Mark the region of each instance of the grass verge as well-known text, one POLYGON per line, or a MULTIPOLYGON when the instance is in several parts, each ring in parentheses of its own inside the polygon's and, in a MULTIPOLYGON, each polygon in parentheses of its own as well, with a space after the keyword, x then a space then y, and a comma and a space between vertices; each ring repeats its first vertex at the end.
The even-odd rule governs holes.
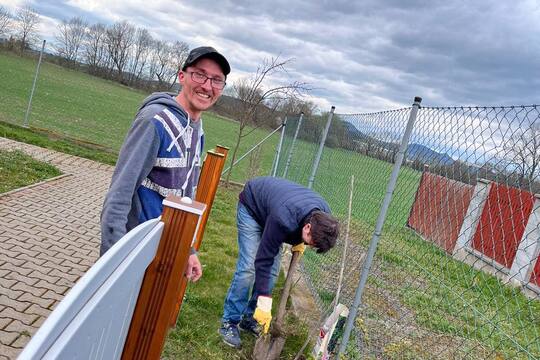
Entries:
POLYGON ((4 193, 14 189, 29 185, 60 175, 61 173, 58 169, 53 166, 46 163, 40 162, 25 154, 20 151, 8 151, 0 149, 0 193, 4 193))
POLYGON ((48 131, 31 128, 26 128, 16 125, 3 122, 0 121, 0 136, 14 140, 46 148, 64 153, 81 157, 96 161, 102 163, 113 165, 116 163, 117 155, 112 150, 106 149, 100 146, 82 142, 75 139, 70 139, 60 135, 48 131))

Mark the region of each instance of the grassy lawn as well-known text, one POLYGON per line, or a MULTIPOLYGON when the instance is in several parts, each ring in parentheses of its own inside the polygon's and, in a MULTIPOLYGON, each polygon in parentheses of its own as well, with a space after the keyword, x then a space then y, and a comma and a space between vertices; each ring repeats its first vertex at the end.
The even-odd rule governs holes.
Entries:
MULTIPOLYGON (((84 73, 67 69, 47 62, 43 62, 33 99, 32 108, 29 121, 31 125, 90 141, 118 150, 141 100, 145 97, 144 93, 125 87, 113 82, 97 78, 84 73)), ((37 60, 2 52, 0 56, 0 120, 7 121, 22 125, 24 120, 28 99, 34 76, 37 60)))
MULTIPOLYGON (((352 216, 374 227, 392 170, 393 164, 345 149, 325 147, 321 157, 313 183, 313 189, 320 193, 329 203, 333 213, 343 217, 347 213, 351 176, 355 176, 355 183, 352 208, 352 216)), ((388 211, 388 223, 402 225, 406 223, 422 173, 407 167, 402 167, 398 179, 395 197, 399 197, 399 203, 394 202, 388 211)), ((311 176, 314 161, 319 145, 298 139, 293 150, 290 165, 287 170, 287 178, 303 185, 308 185, 311 176)), ((296 124, 287 129, 287 136, 284 142, 277 173, 278 177, 284 175, 293 136, 296 124)))
POLYGON ((0 121, 0 136, 22 142, 30 144, 81 157, 86 158, 103 163, 112 165, 116 164, 117 154, 106 149, 100 149, 96 146, 83 144, 79 142, 42 131, 38 131, 32 128, 28 129, 20 126, 0 121))
MULTIPOLYGON (((148 94, 80 72, 63 68, 45 61, 41 67, 37 87, 34 95, 29 124, 36 128, 41 128, 73 138, 100 145, 117 153, 139 107, 141 102, 148 94)), ((9 53, 0 53, 0 121, 23 125, 29 95, 35 71, 36 61, 9 53)), ((218 144, 232 148, 236 141, 238 125, 234 122, 207 111, 203 116, 203 120, 206 137, 205 149, 212 149, 218 144)), ((269 174, 278 138, 277 134, 264 145, 257 162, 258 174, 269 174)), ((240 156, 268 134, 267 130, 255 129, 252 133, 244 138, 239 149, 240 156)), ((247 159, 239 164, 238 171, 233 172, 233 180, 244 181, 250 172, 247 159)), ((111 157, 106 160, 98 160, 109 163, 116 157, 111 157)))
POLYGON ((35 160, 31 157, 19 151, 12 151, 0 150, 0 193, 4 193, 14 189, 29 185, 60 175, 61 173, 58 169, 51 165, 35 160))
MULTIPOLYGON (((356 328, 361 335, 353 339, 348 359, 380 358, 399 359, 446 359, 457 358, 480 359, 524 359, 540 357, 540 301, 527 297, 517 288, 512 288, 493 276, 475 269, 447 255, 444 251, 419 237, 411 230, 396 226, 391 226, 382 234, 363 296, 356 328)), ((324 309, 330 305, 337 288, 335 274, 339 272, 341 249, 325 258, 318 257, 311 252, 306 253, 305 269, 312 284, 318 292, 319 302, 324 309)), ((348 253, 341 301, 351 305, 361 270, 361 255, 366 253, 373 228, 354 218, 350 238, 352 243, 348 253)))
MULTIPOLYGON (((526 351, 536 357, 540 357, 540 343, 538 338, 540 330, 540 301, 526 297, 518 288, 509 287, 492 275, 473 269, 469 266, 448 256, 445 252, 432 244, 424 241, 411 231, 403 229, 385 234, 378 252, 379 266, 374 272, 374 278, 379 281, 377 289, 371 288, 372 299, 381 298, 381 288, 393 294, 402 307, 414 315, 414 331, 404 332, 411 342, 427 331, 434 335, 444 335, 442 342, 432 341, 433 349, 428 353, 433 353, 445 346, 457 351, 459 346, 469 347, 467 357, 479 359, 499 357, 505 359, 527 358, 526 351), (451 339, 451 345, 446 342, 451 339)), ((405 318, 400 326, 412 326, 405 318)), ((372 306, 371 310, 381 310, 379 306, 372 306)))

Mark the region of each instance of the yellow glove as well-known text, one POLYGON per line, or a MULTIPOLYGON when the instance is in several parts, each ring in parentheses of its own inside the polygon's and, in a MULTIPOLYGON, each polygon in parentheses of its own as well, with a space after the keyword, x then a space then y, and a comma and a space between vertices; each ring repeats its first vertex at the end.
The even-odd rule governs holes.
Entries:
POLYGON ((257 300, 257 307, 254 313, 253 317, 258 323, 262 328, 264 334, 267 334, 269 330, 270 324, 272 317, 271 313, 272 303, 272 298, 267 296, 259 296, 257 300))
POLYGON ((303 254, 305 250, 305 246, 303 242, 299 244, 293 246, 291 250, 293 252, 300 252, 301 256, 303 254))

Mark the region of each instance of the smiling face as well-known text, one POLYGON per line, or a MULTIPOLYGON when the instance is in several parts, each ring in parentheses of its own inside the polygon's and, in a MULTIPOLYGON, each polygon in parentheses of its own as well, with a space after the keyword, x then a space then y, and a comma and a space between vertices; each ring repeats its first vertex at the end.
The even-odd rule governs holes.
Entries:
POLYGON ((219 65, 213 60, 207 58, 203 58, 185 70, 179 72, 179 82, 182 86, 182 91, 177 95, 177 100, 181 106, 185 109, 193 120, 200 119, 201 112, 206 110, 214 104, 222 94, 223 90, 212 86, 212 82, 210 78, 225 80, 225 77, 219 65), (193 81, 193 72, 205 75, 208 79, 202 84, 193 81))

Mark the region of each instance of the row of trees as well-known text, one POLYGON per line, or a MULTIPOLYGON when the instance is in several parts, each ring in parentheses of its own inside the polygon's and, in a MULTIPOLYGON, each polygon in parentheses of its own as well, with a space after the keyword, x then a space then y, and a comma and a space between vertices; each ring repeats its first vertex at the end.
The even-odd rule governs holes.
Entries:
MULTIPOLYGON (((120 21, 109 25, 100 23, 90 24, 78 16, 59 23, 55 32, 53 45, 54 55, 51 59, 64 66, 81 70, 134 87, 150 90, 170 90, 177 80, 178 73, 190 50, 187 44, 181 41, 170 42, 154 38, 147 29, 137 27, 126 21, 120 21)), ((221 114, 236 119, 239 124, 238 137, 232 153, 232 160, 236 159, 238 147, 242 140, 252 133, 251 129, 259 127, 275 128, 286 115, 304 112, 308 117, 313 115, 317 110, 313 103, 303 100, 302 95, 311 90, 309 84, 293 80, 277 86, 270 85, 272 77, 288 77, 287 67, 294 59, 282 59, 277 56, 262 60, 255 73, 244 77, 228 85, 225 92, 214 110, 221 114)), ((13 15, 0 6, 0 38, 9 39, 8 44, 15 45, 22 51, 27 50, 38 41, 37 29, 40 19, 36 11, 26 5, 13 15)))
MULTIPOLYGON (((94 75, 118 81, 126 85, 148 89, 159 89, 168 90, 175 83, 178 71, 189 53, 189 47, 185 42, 179 41, 170 42, 153 38, 149 31, 144 28, 138 28, 126 21, 117 22, 110 25, 100 23, 90 24, 79 17, 73 17, 58 24, 54 37, 53 47, 57 61, 63 65, 75 68, 82 68, 94 75)), ((28 6, 19 9, 16 14, 12 14, 5 8, 0 5, 0 38, 9 39, 8 43, 13 44, 21 51, 28 49, 39 40, 37 29, 40 21, 40 16, 35 10, 28 6)))
POLYGON ((27 6, 20 8, 15 14, 11 14, 8 9, 0 5, 0 39, 6 39, 11 36, 15 36, 19 41, 21 51, 28 47, 37 40, 37 26, 40 21, 39 15, 31 8, 27 6))
POLYGON ((63 20, 59 25, 56 33, 54 46, 57 54, 70 66, 76 67, 83 64, 91 74, 115 80, 126 85, 143 88, 149 88, 170 89, 175 82, 179 71, 189 52, 189 47, 185 42, 179 41, 172 42, 155 39, 146 28, 138 28, 126 21, 117 22, 109 25, 99 23, 90 25, 77 16, 69 20, 63 20))

